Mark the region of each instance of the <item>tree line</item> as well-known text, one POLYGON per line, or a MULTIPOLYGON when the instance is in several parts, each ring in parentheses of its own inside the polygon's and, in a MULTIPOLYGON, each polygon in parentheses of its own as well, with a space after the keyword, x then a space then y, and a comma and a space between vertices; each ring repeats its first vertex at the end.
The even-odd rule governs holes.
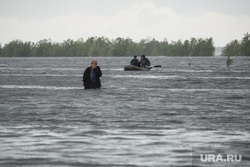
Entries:
POLYGON ((128 56, 139 55, 144 54, 148 56, 157 56, 161 55, 168 56, 213 56, 215 51, 214 43, 212 38, 192 38, 183 42, 180 40, 169 43, 167 39, 162 41, 158 41, 154 39, 143 39, 138 42, 134 42, 131 38, 118 38, 110 40, 110 39, 103 37, 91 37, 86 40, 81 38, 75 41, 71 39, 65 40, 61 43, 57 42, 52 42, 51 39, 47 39, 41 40, 36 43, 32 42, 24 42, 20 40, 14 40, 6 44, 2 47, 0 43, 0 57, 104 57, 111 56, 115 57, 122 56, 128 56))
POLYGON ((246 33, 245 35, 244 33, 244 36, 241 41, 234 39, 236 40, 233 40, 224 47, 222 49, 222 56, 250 56, 250 34, 246 33))

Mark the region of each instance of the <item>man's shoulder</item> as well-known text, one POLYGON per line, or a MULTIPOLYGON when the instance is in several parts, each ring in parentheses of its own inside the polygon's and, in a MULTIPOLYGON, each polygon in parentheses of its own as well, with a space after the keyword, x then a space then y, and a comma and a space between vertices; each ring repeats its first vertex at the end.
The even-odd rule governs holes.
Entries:
POLYGON ((88 67, 84 70, 86 71, 90 71, 91 67, 88 67))

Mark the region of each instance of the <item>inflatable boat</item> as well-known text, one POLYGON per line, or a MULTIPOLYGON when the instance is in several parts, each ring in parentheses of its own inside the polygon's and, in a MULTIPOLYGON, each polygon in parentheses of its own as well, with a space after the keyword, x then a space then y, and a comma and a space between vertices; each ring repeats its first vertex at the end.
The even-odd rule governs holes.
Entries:
POLYGON ((124 67, 124 70, 127 71, 138 71, 149 70, 153 68, 151 67, 147 67, 149 66, 144 67, 140 67, 132 65, 128 65, 124 67))

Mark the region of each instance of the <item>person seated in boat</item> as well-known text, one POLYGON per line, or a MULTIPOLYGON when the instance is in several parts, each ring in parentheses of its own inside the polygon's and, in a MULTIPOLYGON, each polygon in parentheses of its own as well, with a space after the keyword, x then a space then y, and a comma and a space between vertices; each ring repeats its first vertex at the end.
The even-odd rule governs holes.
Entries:
POLYGON ((140 66, 139 62, 136 55, 135 55, 133 59, 131 60, 130 65, 139 66, 140 66))
POLYGON ((100 77, 102 76, 102 72, 99 66, 98 65, 97 67, 98 63, 96 60, 92 60, 91 65, 91 66, 87 68, 84 72, 83 77, 83 84, 86 90, 87 89, 92 89, 101 88, 101 84, 100 77))
POLYGON ((150 61, 144 56, 146 55, 141 55, 141 60, 140 61, 141 67, 151 66, 150 65, 150 61))

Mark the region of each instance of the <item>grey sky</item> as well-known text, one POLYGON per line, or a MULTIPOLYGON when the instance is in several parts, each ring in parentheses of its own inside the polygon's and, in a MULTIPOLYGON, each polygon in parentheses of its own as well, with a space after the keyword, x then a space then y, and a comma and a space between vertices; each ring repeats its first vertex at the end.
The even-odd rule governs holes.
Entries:
POLYGON ((150 37, 161 41, 166 38, 170 41, 180 39, 184 40, 193 37, 213 37, 216 46, 222 46, 234 39, 241 39, 246 32, 250 32, 250 12, 249 8, 250 4, 250 0, 0 0, 0 43, 3 44, 15 39, 20 39, 24 41, 32 41, 36 42, 41 39, 50 38, 54 41, 61 41, 70 38, 75 40, 81 37, 85 39, 92 36, 104 36, 109 38, 124 37, 128 37, 137 40, 150 37))

